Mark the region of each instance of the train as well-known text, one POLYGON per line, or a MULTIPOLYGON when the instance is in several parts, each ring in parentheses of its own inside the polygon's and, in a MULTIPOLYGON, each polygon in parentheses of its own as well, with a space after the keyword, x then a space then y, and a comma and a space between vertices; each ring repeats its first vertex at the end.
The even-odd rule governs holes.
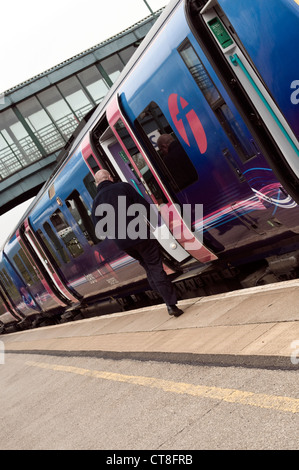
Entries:
POLYGON ((299 0, 171 0, 102 102, 86 116, 60 156, 59 163, 7 240, 0 254, 0 330, 2 334, 112 311, 158 301, 157 295, 150 291, 144 271, 138 262, 119 250, 111 238, 96 238, 91 212, 96 190, 94 175, 101 168, 107 169, 116 181, 127 181, 155 208, 158 221, 152 232, 161 246, 165 268, 182 299, 193 291, 200 295, 210 295, 218 290, 242 288, 269 282, 277 282, 298 277, 299 255, 299 65, 297 47, 299 40, 299 0), (168 160, 157 143, 163 134, 172 136, 175 151, 168 160))

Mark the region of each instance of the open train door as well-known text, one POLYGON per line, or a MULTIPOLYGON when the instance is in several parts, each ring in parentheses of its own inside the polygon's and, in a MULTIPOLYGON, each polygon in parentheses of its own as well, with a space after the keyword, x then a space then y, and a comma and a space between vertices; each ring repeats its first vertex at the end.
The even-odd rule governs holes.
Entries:
POLYGON ((166 227, 166 230, 157 230, 155 235, 160 243, 171 255, 175 259, 180 262, 191 256, 203 263, 207 263, 216 260, 217 256, 204 246, 201 240, 197 238, 191 229, 190 220, 184 219, 184 214, 179 206, 173 202, 171 197, 166 188, 161 181, 157 173, 151 164, 122 111, 119 102, 119 98, 116 94, 109 104, 107 110, 107 119, 111 128, 125 155, 143 187, 143 190, 150 199, 150 202, 155 205, 160 214, 163 221, 162 227, 166 227))
POLYGON ((222 82, 235 105, 277 177, 292 197, 299 203, 299 144, 293 128, 286 118, 286 111, 291 105, 290 83, 281 83, 277 74, 280 69, 288 69, 293 71, 293 80, 298 77, 298 60, 291 60, 294 54, 290 49, 293 45, 284 43, 289 32, 288 28, 292 29, 299 40, 299 7, 294 0, 268 1, 253 0, 249 2, 243 0, 186 0, 186 15, 192 31, 222 82), (270 84, 265 78, 264 65, 267 60, 272 83, 276 83, 276 89, 270 89, 270 84), (278 101, 280 89, 284 87, 288 89, 288 103, 283 107, 283 100, 278 101), (266 43, 268 48, 263 53, 258 47, 266 43))

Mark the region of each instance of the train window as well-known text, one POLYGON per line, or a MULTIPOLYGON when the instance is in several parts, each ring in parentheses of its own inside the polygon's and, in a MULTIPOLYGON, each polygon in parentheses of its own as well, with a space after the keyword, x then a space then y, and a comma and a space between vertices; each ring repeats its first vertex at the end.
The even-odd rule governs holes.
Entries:
POLYGON ((8 301, 7 297, 5 293, 1 288, 1 284, 0 287, 0 316, 5 313, 9 311, 10 310, 8 306, 8 301))
POLYGON ((74 190, 66 200, 66 205, 71 214, 76 221, 78 225, 88 242, 91 246, 98 243, 99 241, 95 236, 95 232, 93 223, 91 219, 91 212, 87 208, 81 196, 77 190, 74 190))
POLYGON ((49 217, 56 231, 60 238, 68 249, 74 259, 81 255, 84 251, 79 241, 70 227, 61 211, 58 209, 49 217))
POLYGON ((87 162, 89 166, 90 167, 93 174, 94 174, 101 169, 100 168, 93 155, 91 155, 87 158, 87 162))
POLYGON ((55 195, 55 189, 54 184, 52 184, 49 189, 48 192, 49 199, 53 199, 55 195))
POLYGON ((12 300, 15 300, 19 298, 19 293, 16 287, 10 278, 6 270, 4 269, 3 268, 0 272, 0 279, 7 293, 12 300))
POLYGON ((143 111, 137 119, 137 123, 141 129, 144 139, 151 144, 151 149, 155 149, 154 161, 160 174, 170 184, 173 191, 177 193, 194 183, 198 178, 197 172, 193 164, 180 143, 177 139, 172 129, 163 113, 159 107, 155 102, 151 102, 143 111))
POLYGON ((227 104, 223 104, 215 110, 215 113, 227 134, 230 138, 235 148, 238 152, 243 162, 248 160, 256 155, 256 150, 252 146, 250 142, 246 137, 227 104))
POLYGON ((106 153, 107 151, 107 142, 115 138, 113 131, 109 125, 105 114, 92 131, 90 135, 91 143, 94 148, 96 157, 100 164, 101 168, 104 168, 109 171, 113 178, 115 182, 121 181, 118 174, 110 156, 110 152, 106 153))
POLYGON ((19 251, 19 255, 24 265, 26 266, 27 270, 30 274, 30 275, 34 282, 38 281, 38 279, 37 275, 33 266, 23 249, 20 249, 19 251))
POLYGON ((212 80, 189 40, 185 40, 179 48, 178 51, 196 83, 214 112, 216 116, 243 162, 245 162, 256 155, 256 151, 238 123, 229 107, 228 106, 212 80))
POLYGON ((203 93, 206 99, 211 106, 215 105, 217 101, 221 100, 221 96, 215 85, 210 77, 203 64, 197 55, 190 42, 186 40, 179 50, 180 55, 187 66, 192 76, 199 87, 203 93))
POLYGON ((97 190, 94 178, 89 172, 83 180, 84 184, 92 199, 94 199, 97 193, 97 190))
MULTIPOLYGON (((43 226, 45 231, 53 243, 55 247, 55 248, 61 256, 66 264, 69 260, 65 251, 60 244, 57 239, 49 223, 45 222, 43 226)), ((61 266, 61 263, 55 252, 42 231, 42 230, 38 229, 37 231, 37 235, 39 238, 41 242, 43 247, 47 250, 55 261, 58 266, 61 266)))
POLYGON ((33 284, 32 283, 32 281, 31 277, 28 272, 21 260, 19 256, 16 254, 13 258, 14 261, 24 281, 29 285, 33 284))
MULTIPOLYGON (((126 128, 121 120, 118 120, 115 126, 116 131, 122 140, 125 146, 132 158, 142 177, 150 190, 158 202, 159 203, 165 203, 166 199, 151 172, 147 164, 126 128)), ((131 168, 137 178, 140 176, 131 168)), ((124 160, 125 156, 121 155, 124 160)))

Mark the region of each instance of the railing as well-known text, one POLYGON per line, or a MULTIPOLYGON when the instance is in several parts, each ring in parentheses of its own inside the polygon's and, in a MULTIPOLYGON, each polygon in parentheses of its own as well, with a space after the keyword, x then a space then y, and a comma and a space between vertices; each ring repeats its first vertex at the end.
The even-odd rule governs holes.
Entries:
MULTIPOLYGON (((55 122, 53 121, 49 124, 38 130, 31 129, 32 131, 44 149, 47 154, 51 154, 62 148, 73 133, 77 127, 80 121, 93 106, 88 104, 75 111, 77 118, 72 113, 65 116, 55 122)), ((43 156, 29 135, 1 149, 0 150, 0 181, 1 181, 38 160, 43 156)))

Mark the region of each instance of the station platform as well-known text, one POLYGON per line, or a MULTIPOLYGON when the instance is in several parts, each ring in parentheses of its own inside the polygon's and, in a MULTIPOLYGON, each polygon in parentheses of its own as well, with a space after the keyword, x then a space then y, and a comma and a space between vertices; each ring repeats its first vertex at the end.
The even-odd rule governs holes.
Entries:
POLYGON ((59 355, 88 355, 119 359, 126 358, 207 365, 294 369, 299 369, 299 279, 240 290, 222 294, 185 300, 178 303, 184 314, 177 318, 168 315, 165 304, 124 312, 112 314, 0 336, 5 348, 5 352, 59 355))

